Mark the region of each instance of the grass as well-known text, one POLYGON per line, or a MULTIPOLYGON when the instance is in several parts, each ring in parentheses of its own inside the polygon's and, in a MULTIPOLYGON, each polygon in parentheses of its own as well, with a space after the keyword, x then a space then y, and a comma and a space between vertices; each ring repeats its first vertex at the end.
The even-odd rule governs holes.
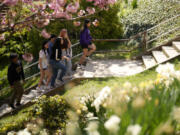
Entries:
MULTIPOLYGON (((132 83, 134 85, 138 85, 142 82, 150 80, 154 80, 156 78, 157 74, 154 70, 155 69, 152 69, 136 75, 127 77, 118 77, 104 78, 100 78, 88 79, 81 81, 78 85, 76 84, 70 84, 65 87, 66 92, 63 96, 69 103, 74 102, 74 100, 78 100, 78 97, 83 96, 81 95, 91 94, 95 93, 99 91, 105 86, 110 86, 110 87, 117 84, 120 86, 124 83, 128 81, 132 83)), ((4 117, 1 119, 0 120, 0 131, 2 131, 3 127, 6 125, 11 125, 11 123, 15 124, 12 126, 16 129, 18 127, 20 128, 24 126, 24 122, 25 123, 29 120, 28 111, 29 110, 31 110, 32 106, 21 110, 21 111, 16 114, 9 116, 4 117), (19 124, 20 126, 20 127, 18 126, 19 124)), ((172 62, 175 64, 176 69, 180 69, 180 63, 177 59, 172 62)), ((7 129, 5 130, 9 131, 12 130, 11 126, 7 129)))
MULTIPOLYGON (((68 88, 68 85, 66 88, 66 93, 62 96, 70 102, 76 98, 82 95, 84 95, 90 93, 95 93, 99 91, 105 86, 111 86, 115 84, 119 84, 120 85, 127 81, 128 81, 134 84, 138 84, 143 81, 148 80, 150 80, 156 77, 156 73, 152 70, 133 76, 128 77, 110 78, 103 78, 89 79, 79 82, 81 83, 77 86, 72 87, 74 88, 68 88)), ((4 117, 1 119, 0 120, 0 133, 5 125, 10 125, 16 123, 13 127, 20 127, 18 126, 19 124, 22 128, 24 124, 25 123, 29 120, 28 115, 28 110, 31 110, 32 106, 30 107, 28 107, 22 110, 16 114, 10 116, 4 117)), ((9 131, 12 129, 10 126, 8 131, 9 131)))
POLYGON ((97 47, 97 51, 118 51, 120 52, 115 52, 101 53, 97 53, 93 55, 93 59, 130 59, 134 56, 136 56, 141 52, 143 51, 139 48, 137 49, 133 49, 137 47, 137 45, 127 45, 127 43, 125 42, 100 42, 102 43, 98 42, 95 42, 95 43, 97 47), (130 50, 133 50, 129 52, 126 52, 130 50))

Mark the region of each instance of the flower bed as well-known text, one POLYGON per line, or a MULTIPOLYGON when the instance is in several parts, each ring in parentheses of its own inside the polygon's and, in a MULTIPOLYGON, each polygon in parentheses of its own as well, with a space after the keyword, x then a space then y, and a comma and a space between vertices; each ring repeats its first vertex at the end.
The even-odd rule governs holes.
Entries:
MULTIPOLYGON (((66 132, 67 135, 87 135, 142 135, 149 134, 153 135, 170 134, 174 134, 179 131, 180 115, 180 89, 179 91, 180 83, 180 71, 176 71, 174 68, 174 65, 168 63, 160 66, 155 70, 158 72, 157 79, 144 82, 141 82, 137 87, 129 82, 124 83, 124 85, 120 86, 117 84, 113 86, 104 88, 98 93, 91 95, 87 95, 79 98, 73 103, 69 109, 61 109, 60 108, 65 104, 58 100, 60 99, 63 100, 58 96, 48 98, 44 97, 37 101, 40 101, 35 108, 42 108, 40 109, 34 109, 36 113, 40 112, 40 119, 36 119, 36 126, 38 125, 45 124, 45 119, 51 119, 50 124, 55 119, 61 119, 65 120, 65 127, 58 126, 52 127, 55 129, 53 133, 56 134, 66 132), (59 113, 55 113, 56 115, 52 115, 53 106, 55 106, 57 112, 58 107, 61 111, 59 113), (40 110, 44 107, 49 109, 43 109, 44 111, 40 110), (65 112, 63 116, 61 116, 61 112, 65 112)), ((44 134, 52 134, 52 129, 50 125, 46 125, 41 128, 37 128, 44 134)), ((35 123, 32 120, 31 126, 26 126, 27 128, 21 132, 28 132, 31 134, 33 134, 30 127, 35 123)))

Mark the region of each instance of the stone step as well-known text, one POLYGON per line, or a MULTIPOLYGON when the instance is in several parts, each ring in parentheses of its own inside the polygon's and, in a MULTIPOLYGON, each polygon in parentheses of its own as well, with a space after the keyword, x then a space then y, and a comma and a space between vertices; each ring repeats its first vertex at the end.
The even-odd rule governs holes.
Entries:
POLYGON ((174 47, 168 46, 163 46, 162 49, 163 51, 166 55, 167 56, 170 58, 174 57, 179 55, 179 53, 174 47))
POLYGON ((176 42, 178 41, 172 43, 174 48, 178 51, 180 52, 180 42, 176 42))
POLYGON ((166 61, 168 58, 162 51, 153 51, 152 53, 154 57, 157 62, 157 63, 161 63, 166 61))
POLYGON ((142 56, 143 61, 146 68, 147 69, 156 65, 157 64, 153 56, 149 55, 145 55, 147 56, 142 56))

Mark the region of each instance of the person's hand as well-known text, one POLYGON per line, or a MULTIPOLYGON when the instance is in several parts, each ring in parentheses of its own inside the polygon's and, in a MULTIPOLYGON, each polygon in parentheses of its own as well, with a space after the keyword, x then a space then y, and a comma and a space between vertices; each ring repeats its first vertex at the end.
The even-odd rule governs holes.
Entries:
POLYGON ((69 61, 71 59, 68 57, 66 57, 66 60, 69 61))
POLYGON ((23 84, 27 81, 23 80, 23 84))
POLYGON ((43 70, 44 69, 40 68, 40 72, 43 72, 43 70))

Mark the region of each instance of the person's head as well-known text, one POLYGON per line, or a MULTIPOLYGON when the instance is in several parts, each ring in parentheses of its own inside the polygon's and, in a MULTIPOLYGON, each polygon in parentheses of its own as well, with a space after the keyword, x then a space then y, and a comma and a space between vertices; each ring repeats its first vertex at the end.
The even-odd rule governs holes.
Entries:
POLYGON ((87 28, 91 26, 91 23, 89 19, 86 19, 84 22, 84 28, 87 28))
POLYGON ((48 40, 47 40, 43 42, 42 46, 42 50, 46 53, 45 49, 46 50, 48 50, 49 44, 48 45, 48 40))
POLYGON ((66 29, 62 29, 60 32, 60 37, 65 38, 69 37, 68 36, 67 30, 66 29))
POLYGON ((50 40, 51 42, 55 42, 56 38, 56 35, 52 34, 51 35, 50 40))
POLYGON ((18 54, 14 53, 11 53, 9 59, 10 57, 11 62, 16 63, 18 62, 18 54))

